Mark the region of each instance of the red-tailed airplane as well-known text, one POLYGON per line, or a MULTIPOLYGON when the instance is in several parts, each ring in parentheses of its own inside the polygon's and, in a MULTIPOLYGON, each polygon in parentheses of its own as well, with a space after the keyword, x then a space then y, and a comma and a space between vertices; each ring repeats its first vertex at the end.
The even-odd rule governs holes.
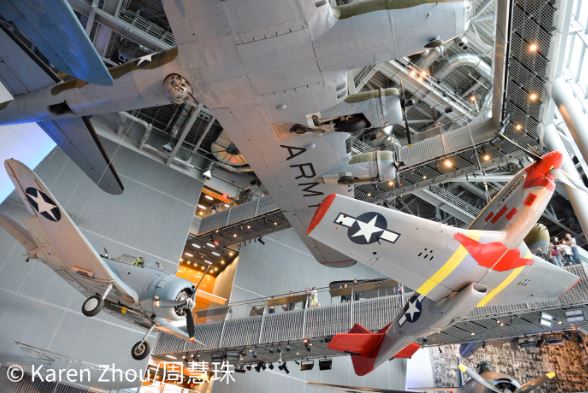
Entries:
POLYGON ((415 293, 397 318, 377 332, 372 332, 357 324, 348 333, 335 335, 329 344, 331 349, 350 353, 356 374, 365 375, 389 359, 411 357, 420 347, 416 340, 448 327, 477 307, 524 303, 556 299, 577 283, 578 277, 532 254, 523 240, 545 209, 555 189, 555 179, 562 162, 561 152, 553 151, 535 159, 534 163, 521 170, 492 200, 467 229, 460 229, 336 194, 328 196, 316 211, 307 232, 310 237, 414 289, 415 293))

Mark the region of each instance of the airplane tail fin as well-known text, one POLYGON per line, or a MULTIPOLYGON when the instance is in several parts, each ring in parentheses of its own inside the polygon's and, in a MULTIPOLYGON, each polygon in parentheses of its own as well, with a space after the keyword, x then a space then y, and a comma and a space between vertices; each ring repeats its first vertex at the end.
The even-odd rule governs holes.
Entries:
POLYGON ((328 347, 333 350, 350 353, 352 358, 353 367, 357 375, 362 376, 367 374, 374 369, 377 356, 385 336, 391 324, 386 325, 385 327, 374 333, 365 328, 359 324, 355 324, 348 333, 336 334, 329 343, 328 347))

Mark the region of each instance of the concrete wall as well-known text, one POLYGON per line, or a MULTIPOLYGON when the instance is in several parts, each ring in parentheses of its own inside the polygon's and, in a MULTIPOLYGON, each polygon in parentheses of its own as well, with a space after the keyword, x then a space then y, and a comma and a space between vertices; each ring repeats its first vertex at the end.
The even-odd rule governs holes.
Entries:
MULTIPOLYGON (((142 156, 107 142, 106 146, 126 188, 122 196, 112 196, 100 190, 57 148, 35 170, 79 226, 84 234, 97 249, 107 248, 111 256, 126 253, 144 256, 148 263, 158 260, 167 271, 174 272, 183 248, 201 186, 199 182, 142 156)), ((57 359, 56 364, 79 368, 115 363, 118 368, 144 369, 146 362, 135 362, 130 355, 131 346, 140 339, 145 331, 111 316, 103 315, 90 319, 83 316, 80 309, 85 298, 43 264, 37 262, 25 263, 22 256, 24 251, 7 233, 0 229, 0 340, 0 363, 6 363, 26 357, 35 359, 44 356, 57 359), (30 351, 23 350, 24 346, 30 346, 30 351)), ((20 200, 14 193, 0 207, 1 211, 21 221, 27 215, 20 200)), ((117 388, 127 384, 112 384, 111 388, 117 388)))
MULTIPOLYGON (((241 248, 238 265, 231 297, 232 302, 286 293, 312 287, 326 287, 331 282, 336 280, 379 278, 380 274, 359 263, 350 268, 338 269, 323 266, 314 259, 298 236, 291 228, 262 238, 266 245, 255 242, 241 248)), ((406 360, 395 360, 379 368, 365 377, 357 377, 354 373, 349 356, 334 358, 332 371, 318 371, 318 365, 311 371, 300 372, 297 365, 292 362, 287 363, 291 374, 286 375, 276 368, 272 371, 268 370, 258 373, 254 371, 235 375, 236 382, 227 385, 216 382, 213 389, 214 393, 254 392, 259 393, 326 393, 330 390, 307 385, 306 381, 317 381, 360 386, 368 386, 392 389, 403 389, 405 384, 406 360)))

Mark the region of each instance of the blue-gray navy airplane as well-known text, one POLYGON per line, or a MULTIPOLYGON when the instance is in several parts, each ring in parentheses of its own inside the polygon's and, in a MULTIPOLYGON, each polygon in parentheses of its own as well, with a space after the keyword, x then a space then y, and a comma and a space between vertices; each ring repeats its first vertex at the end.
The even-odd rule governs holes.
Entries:
POLYGON ((198 289, 190 282, 162 270, 148 267, 135 266, 120 259, 113 259, 99 255, 77 227, 40 178, 20 161, 5 160, 5 167, 19 195, 31 216, 26 229, 10 217, 0 214, 0 226, 13 236, 26 250, 27 260, 34 259, 44 263, 87 298, 82 306, 82 313, 88 317, 96 316, 103 309, 122 319, 148 329, 144 338, 133 346, 131 353, 134 359, 140 360, 149 355, 150 349, 146 339, 153 330, 159 330, 186 340, 197 341, 194 337, 194 322, 192 314, 196 296, 221 304, 226 303, 225 299, 198 289), (185 328, 176 323, 185 319, 185 328))

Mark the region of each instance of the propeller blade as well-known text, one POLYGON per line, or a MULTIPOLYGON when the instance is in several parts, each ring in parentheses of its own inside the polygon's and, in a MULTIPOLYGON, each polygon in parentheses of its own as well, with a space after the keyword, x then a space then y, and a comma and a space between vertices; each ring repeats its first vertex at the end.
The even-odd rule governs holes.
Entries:
POLYGON ((555 175, 557 180, 571 187, 587 193, 588 193, 588 188, 578 179, 576 179, 565 171, 560 168, 558 169, 553 169, 552 171, 555 175))
POLYGON ((493 385, 486 380, 480 375, 466 366, 462 364, 458 365, 459 370, 467 375, 479 384, 485 387, 491 391, 497 393, 503 393, 502 391, 498 389, 493 385))
POLYGON ((404 120, 407 137, 407 141, 410 146, 411 143, 411 134, 410 132, 408 120, 406 112, 406 98, 402 80, 400 80, 401 101, 401 107, 404 120))
POLYGON ((556 373, 554 372, 548 372, 543 376, 535 379, 523 385, 518 389, 514 392, 517 393, 528 393, 532 391, 541 386, 552 379, 556 377, 556 373))
POLYGON ((186 326, 188 334, 191 339, 194 338, 195 332, 195 328, 194 321, 191 309, 187 308, 186 311, 186 326))

